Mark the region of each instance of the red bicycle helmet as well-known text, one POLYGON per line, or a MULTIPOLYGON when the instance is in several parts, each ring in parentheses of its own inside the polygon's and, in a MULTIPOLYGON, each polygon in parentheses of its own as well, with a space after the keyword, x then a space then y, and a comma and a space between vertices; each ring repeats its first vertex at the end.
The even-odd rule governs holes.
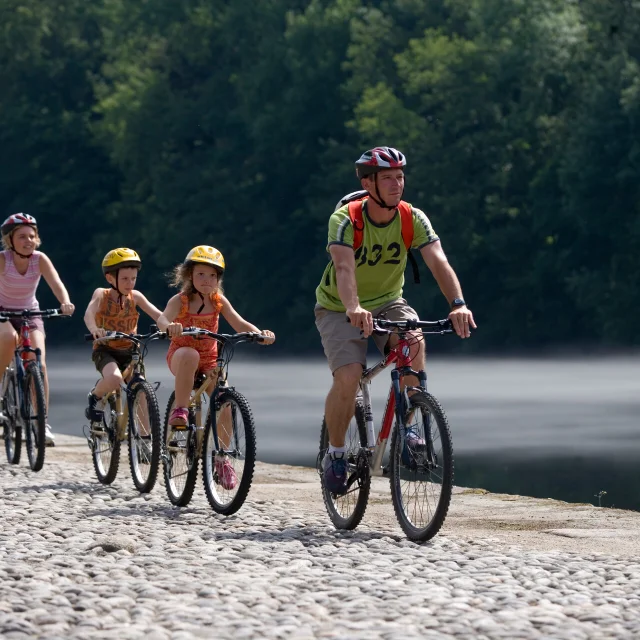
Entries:
POLYGON ((0 228, 0 233, 3 235, 9 235, 17 226, 27 225, 37 229, 37 223, 35 218, 29 214, 17 213, 9 216, 2 224, 0 228))
POLYGON ((378 188, 377 173, 385 169, 398 168, 404 168, 407 164, 406 158, 403 153, 394 148, 384 146, 374 148, 363 153, 359 160, 355 164, 357 177, 361 179, 374 174, 375 188, 375 197, 371 192, 369 195, 378 205, 386 209, 392 210, 397 207, 394 205, 387 205, 382 198, 378 188))
POLYGON ((407 164, 406 158, 403 153, 394 148, 384 146, 374 148, 363 153, 359 160, 355 164, 357 176, 360 180, 365 177, 379 172, 384 169, 405 167, 407 164))

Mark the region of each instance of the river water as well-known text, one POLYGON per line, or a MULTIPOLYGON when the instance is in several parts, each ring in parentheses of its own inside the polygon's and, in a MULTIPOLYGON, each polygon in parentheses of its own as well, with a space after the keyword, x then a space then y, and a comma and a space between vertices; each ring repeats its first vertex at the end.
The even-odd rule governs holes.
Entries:
MULTIPOLYGON (((432 356, 428 362, 429 390, 440 400, 448 417, 453 436, 457 485, 480 487, 493 491, 554 498, 640 510, 640 357, 603 357, 558 359, 466 358, 455 356, 432 356)), ((262 461, 310 466, 315 464, 325 396, 332 379, 323 359, 278 360, 267 357, 266 350, 257 361, 239 357, 230 364, 230 382, 249 399, 257 425, 258 457, 262 461)), ((97 376, 87 351, 50 350, 48 357, 51 386, 50 420, 55 432, 82 435, 86 397, 97 376)), ((147 358, 147 379, 161 382, 158 392, 162 416, 173 382, 160 347, 147 358)), ((383 373, 372 384, 375 418, 381 419, 390 377, 383 373)))

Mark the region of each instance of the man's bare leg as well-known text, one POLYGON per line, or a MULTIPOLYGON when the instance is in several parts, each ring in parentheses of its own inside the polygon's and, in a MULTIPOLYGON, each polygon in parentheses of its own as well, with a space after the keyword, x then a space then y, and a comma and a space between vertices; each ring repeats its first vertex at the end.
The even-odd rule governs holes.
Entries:
POLYGON ((325 407, 325 418, 329 435, 330 444, 339 448, 344 446, 346 433, 355 410, 355 399, 363 369, 361 364, 354 363, 340 367, 334 373, 333 383, 326 400, 325 407))

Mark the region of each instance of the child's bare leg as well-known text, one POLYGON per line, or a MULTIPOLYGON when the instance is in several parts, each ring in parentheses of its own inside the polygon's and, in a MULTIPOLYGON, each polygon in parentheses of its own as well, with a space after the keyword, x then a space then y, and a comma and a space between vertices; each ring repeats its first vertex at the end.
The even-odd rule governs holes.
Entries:
POLYGON ((11 323, 7 321, 0 323, 0 377, 4 375, 4 371, 11 362, 14 356, 14 352, 18 341, 18 336, 11 323))
POLYGON ((101 398, 108 393, 117 390, 123 381, 122 375, 116 362, 109 362, 102 368, 102 378, 96 385, 92 393, 98 398, 101 398))
POLYGON ((175 407, 189 407, 190 395, 193 388, 195 375, 197 371, 200 359, 199 353, 195 349, 188 347, 181 347, 175 351, 171 358, 170 369, 175 377, 175 407))
MULTIPOLYGON (((46 406, 47 415, 48 415, 49 403, 49 386, 46 360, 45 337, 44 333, 37 329, 32 329, 30 332, 30 338, 33 348, 39 348, 41 352, 40 359, 41 372, 44 386, 46 406)), ((30 358, 35 359, 35 355, 30 353, 30 358)))
POLYGON ((139 435, 143 437, 148 436, 151 432, 149 415, 149 411, 146 394, 141 392, 136 395, 137 402, 133 408, 134 412, 134 418, 138 426, 139 435))
POLYGON ((233 435, 233 426, 231 408, 230 404, 224 404, 221 408, 217 415, 217 420, 216 424, 219 447, 226 450, 228 449, 233 435))

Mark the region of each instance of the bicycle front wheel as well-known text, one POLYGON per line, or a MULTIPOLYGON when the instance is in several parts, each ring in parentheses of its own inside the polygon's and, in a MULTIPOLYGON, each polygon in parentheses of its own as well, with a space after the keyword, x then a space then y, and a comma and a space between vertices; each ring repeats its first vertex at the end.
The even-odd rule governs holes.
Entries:
POLYGON ((161 439, 160 432, 160 417, 157 399, 152 385, 145 381, 137 384, 134 390, 129 413, 129 432, 128 437, 130 465, 133 482, 137 490, 143 493, 151 492, 156 482, 159 464, 161 439))
POLYGON ((44 462, 45 454, 45 445, 46 405, 44 387, 41 371, 37 362, 32 360, 27 366, 25 380, 25 408, 24 418, 27 454, 30 466, 33 471, 41 470, 44 462))
POLYGON ((233 389, 227 389, 219 396, 216 411, 216 422, 215 429, 209 415, 207 422, 203 455, 203 482, 208 501, 213 510, 224 515, 230 515, 238 511, 246 499, 252 482, 255 465, 256 449, 255 426, 250 407, 245 397, 233 389))
POLYGON ((163 458, 163 468, 166 493, 171 503, 177 506, 186 506, 191 501, 195 487, 197 476, 197 457, 195 431, 189 427, 185 428, 174 428, 169 425, 169 419, 175 404, 175 392, 172 392, 168 402, 164 423, 163 438, 164 453, 163 458))
POLYGON ((103 412, 102 421, 90 423, 90 446, 92 453, 92 459, 97 478, 101 484, 109 485, 115 480, 119 467, 121 444, 118 434, 118 423, 117 406, 115 397, 112 393, 106 400, 101 398, 96 407, 103 412))
POLYGON ((10 464, 18 464, 21 456, 22 434, 22 430, 18 422, 20 410, 19 407, 19 399, 16 374, 15 369, 7 369, 4 375, 3 384, 3 388, 6 388, 5 395, 3 401, 3 412, 5 417, 3 434, 7 459, 10 464))
POLYGON ((320 449, 317 466, 320 474, 323 499, 330 519, 336 528, 350 530, 356 528, 363 518, 367 505, 371 483, 368 459, 366 453, 367 439, 364 415, 364 408, 361 402, 357 400, 354 416, 351 420, 345 438, 345 443, 347 450, 345 456, 347 460, 349 478, 347 492, 343 495, 332 494, 325 485, 322 469, 322 463, 329 446, 329 437, 325 419, 322 424, 320 442, 320 449))
POLYGON ((418 391, 409 398, 409 407, 403 428, 395 425, 391 446, 391 473, 390 480, 393 506, 399 523, 409 539, 420 542, 428 540, 435 536, 443 525, 451 500, 454 473, 453 450, 450 432, 445 414, 437 400, 430 394, 424 391, 418 391))

